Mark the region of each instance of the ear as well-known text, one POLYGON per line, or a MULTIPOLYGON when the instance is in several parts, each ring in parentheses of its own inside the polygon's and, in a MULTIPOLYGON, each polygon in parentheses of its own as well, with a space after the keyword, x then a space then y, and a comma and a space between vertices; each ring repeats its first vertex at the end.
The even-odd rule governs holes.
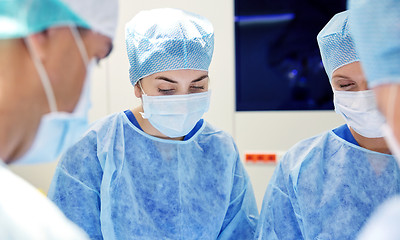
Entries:
POLYGON ((135 95, 137 98, 141 98, 142 97, 142 93, 140 88, 138 82, 137 82, 134 87, 135 95))
POLYGON ((34 50, 37 54, 40 60, 40 61, 44 62, 47 55, 46 53, 49 40, 48 30, 47 30, 45 31, 44 31, 27 36, 28 40, 33 48, 34 48, 34 50))

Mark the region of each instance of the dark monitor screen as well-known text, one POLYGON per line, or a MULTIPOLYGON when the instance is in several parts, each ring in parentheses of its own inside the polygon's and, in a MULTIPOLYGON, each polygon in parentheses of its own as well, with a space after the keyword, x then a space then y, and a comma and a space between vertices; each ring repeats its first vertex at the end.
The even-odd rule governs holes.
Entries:
POLYGON ((326 110, 333 109, 332 92, 329 81, 322 64, 316 37, 319 32, 335 14, 346 9, 346 0, 283 0, 279 1, 257 0, 235 0, 235 32, 236 64, 236 111, 245 111, 288 110, 326 110))

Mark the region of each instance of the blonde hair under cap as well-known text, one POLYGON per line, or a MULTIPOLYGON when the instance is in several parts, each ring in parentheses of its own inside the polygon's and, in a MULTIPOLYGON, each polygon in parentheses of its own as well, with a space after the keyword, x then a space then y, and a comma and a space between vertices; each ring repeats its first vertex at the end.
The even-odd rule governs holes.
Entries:
POLYGON ((317 39, 320 51, 323 64, 327 74, 330 80, 332 79, 332 75, 335 70, 343 66, 360 60, 355 48, 355 45, 351 36, 350 33, 348 21, 349 15, 349 11, 345 11, 335 15, 318 34, 317 39))
POLYGON ((186 69, 201 70, 208 71, 209 66, 211 61, 214 47, 214 33, 212 23, 205 18, 196 14, 177 9, 163 8, 165 9, 155 9, 147 11, 143 11, 136 15, 131 21, 126 24, 125 32, 127 50, 130 66, 129 72, 131 84, 135 85, 140 79, 155 73, 172 70, 186 69))

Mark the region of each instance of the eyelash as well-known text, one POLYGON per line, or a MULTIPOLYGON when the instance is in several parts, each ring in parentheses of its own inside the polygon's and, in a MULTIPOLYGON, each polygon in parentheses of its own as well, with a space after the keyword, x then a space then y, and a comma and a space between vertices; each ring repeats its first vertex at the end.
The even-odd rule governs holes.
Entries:
POLYGON ((158 92, 163 93, 168 93, 173 91, 175 89, 162 89, 158 88, 158 92))
POLYGON ((352 83, 348 83, 350 84, 346 84, 340 85, 340 88, 345 88, 356 84, 352 83))
MULTIPOLYGON (((158 88, 158 92, 164 94, 172 94, 175 89, 164 89, 158 88)), ((191 86, 189 87, 195 91, 199 90, 203 90, 206 88, 203 86, 191 86)))
POLYGON ((204 86, 191 86, 191 88, 198 89, 204 89, 204 86))

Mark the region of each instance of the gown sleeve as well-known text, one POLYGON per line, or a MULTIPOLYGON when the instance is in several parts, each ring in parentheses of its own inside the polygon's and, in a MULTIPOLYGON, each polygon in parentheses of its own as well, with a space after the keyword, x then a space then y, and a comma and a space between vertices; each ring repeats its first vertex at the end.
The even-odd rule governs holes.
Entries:
POLYGON ((102 176, 102 169, 97 157, 95 138, 91 138, 90 135, 85 137, 73 146, 62 156, 58 165, 49 190, 48 197, 63 211, 66 216, 84 230, 89 235, 91 239, 102 239, 100 219, 100 188, 102 176))
POLYGON ((234 172, 232 190, 230 198, 230 202, 223 224, 221 231, 217 239, 253 239, 259 215, 251 183, 248 175, 239 157, 238 153, 234 172))
POLYGON ((301 216, 295 212, 295 199, 289 197, 290 195, 287 185, 289 179, 284 173, 282 166, 283 158, 276 168, 265 193, 256 233, 256 239, 277 239, 281 240, 288 239, 288 240, 295 239, 304 239, 300 228, 301 216))

